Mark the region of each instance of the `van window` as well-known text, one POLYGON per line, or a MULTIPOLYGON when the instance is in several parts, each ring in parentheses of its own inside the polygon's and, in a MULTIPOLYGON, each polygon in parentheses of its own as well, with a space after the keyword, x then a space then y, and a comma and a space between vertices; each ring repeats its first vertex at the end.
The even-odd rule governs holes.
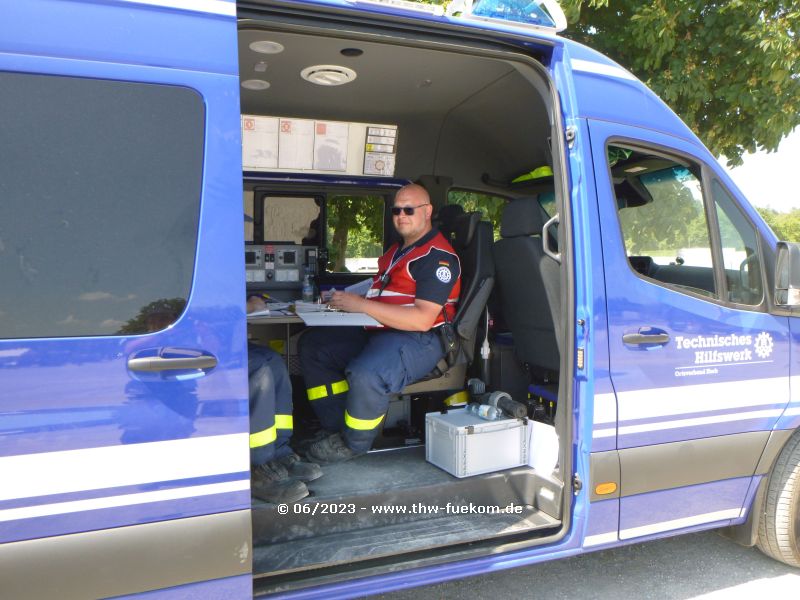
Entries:
POLYGON ((453 189, 448 192, 448 204, 458 204, 462 206, 465 212, 471 212, 478 211, 482 213, 484 219, 489 220, 492 224, 495 240, 500 239, 500 226, 502 218, 502 213, 508 199, 502 197, 484 193, 465 190, 453 189))
POLYGON ((0 73, 0 197, 0 283, 0 338, 94 336, 144 332, 169 326, 183 310, 193 276, 201 187, 205 111, 201 97, 191 90, 173 86, 15 73, 0 73))
POLYGON ((378 273, 378 258, 383 254, 385 199, 382 195, 349 194, 328 196, 326 203, 326 241, 328 252, 328 271, 334 273, 378 273))
POLYGON ((682 164, 672 159, 627 148, 611 146, 608 153, 619 217, 627 255, 632 267, 640 274, 669 285, 711 297, 717 297, 709 230, 704 204, 701 181, 697 175, 699 169, 682 164))
POLYGON ((740 211, 727 191, 715 180, 712 184, 712 192, 719 224, 728 300, 735 303, 749 305, 760 305, 763 298, 763 290, 757 237, 755 229, 740 211))
POLYGON ((316 245, 318 237, 318 228, 320 209, 319 204, 314 197, 295 197, 267 196, 263 199, 263 241, 289 243, 300 245, 316 245))
POLYGON ((549 192, 544 192, 537 195, 537 200, 547 215, 551 218, 557 213, 556 199, 554 191, 547 191, 549 192))

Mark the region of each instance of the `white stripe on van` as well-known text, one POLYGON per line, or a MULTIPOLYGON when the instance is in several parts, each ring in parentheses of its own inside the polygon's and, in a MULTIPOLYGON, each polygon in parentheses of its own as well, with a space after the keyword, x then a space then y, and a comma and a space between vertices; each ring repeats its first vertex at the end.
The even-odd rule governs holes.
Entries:
POLYGON ((571 65, 573 70, 620 78, 629 80, 638 81, 638 78, 622 67, 578 59, 571 59, 571 65))
POLYGON ((584 540, 583 547, 589 547, 604 544, 613 543, 618 541, 618 535, 616 531, 606 533, 588 536, 584 540))
POLYGON ((617 396, 620 422, 669 416, 678 416, 739 408, 743 409, 767 405, 789 404, 789 380, 785 377, 767 379, 752 379, 733 381, 619 392, 617 396))
MULTIPOLYGON (((641 424, 628 426, 620 425, 618 432, 620 436, 653 431, 658 431, 730 422, 777 417, 783 413, 783 409, 772 409, 768 410, 754 411, 711 416, 641 424)), ((596 435, 593 437, 604 437, 596 435)))
POLYGON ((249 478, 240 480, 206 485, 191 486, 155 491, 57 503, 10 509, 0 510, 0 522, 80 512, 172 500, 249 490, 250 484, 249 478))
POLYGON ((135 4, 141 4, 167 8, 171 8, 188 11, 208 13, 236 17, 236 6, 234 1, 226 0, 121 0, 119 1, 135 4))
POLYGON ((594 438, 602 438, 611 437, 615 436, 617 432, 615 427, 610 427, 612 428, 594 429, 592 436, 594 438))
POLYGON ((656 523, 638 527, 620 530, 619 539, 626 539, 649 535, 682 528, 708 523, 730 519, 735 519, 743 516, 745 510, 740 508, 734 508, 678 519, 656 523))
POLYGON ((616 396, 612 393, 607 393, 603 394, 595 394, 594 401, 593 423, 596 425, 611 423, 616 423, 617 415, 616 396))
POLYGON ((0 501, 125 486, 243 472, 249 471, 249 433, 239 433, 168 441, 90 448, 84 449, 0 457, 0 501))

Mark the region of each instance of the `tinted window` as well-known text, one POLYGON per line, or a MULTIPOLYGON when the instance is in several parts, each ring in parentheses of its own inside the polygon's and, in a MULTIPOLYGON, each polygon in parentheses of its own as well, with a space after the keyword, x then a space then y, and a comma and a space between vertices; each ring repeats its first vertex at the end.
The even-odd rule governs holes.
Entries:
POLYGON ((718 182, 714 181, 711 186, 719 224, 728 300, 736 303, 750 305, 759 305, 763 297, 763 290, 757 236, 754 227, 744 216, 728 193, 718 182))
POLYGON ((664 157, 625 148, 611 146, 608 155, 625 247, 632 267, 641 274, 669 285, 687 289, 700 294, 717 297, 710 238, 704 203, 701 181, 695 174, 698 170, 664 157))
POLYGON ((188 89, 168 86, 0 72, 0 266, 0 338, 114 335, 121 332, 138 333, 168 325, 182 310, 189 293, 193 273, 201 186, 204 108, 200 96, 188 89))

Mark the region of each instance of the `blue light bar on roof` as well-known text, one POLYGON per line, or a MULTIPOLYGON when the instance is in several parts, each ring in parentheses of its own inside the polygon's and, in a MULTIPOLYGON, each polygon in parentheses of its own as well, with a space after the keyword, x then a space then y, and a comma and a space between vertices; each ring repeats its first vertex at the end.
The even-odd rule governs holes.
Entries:
POLYGON ((444 6, 440 4, 428 4, 407 0, 347 0, 357 4, 374 4, 412 12, 420 12, 436 16, 440 16, 444 14, 444 6))
POLYGON ((454 10, 463 10, 463 17, 510 22, 557 31, 563 31, 567 26, 565 14, 556 0, 464 0, 463 3, 457 1, 453 3, 460 6, 454 10))

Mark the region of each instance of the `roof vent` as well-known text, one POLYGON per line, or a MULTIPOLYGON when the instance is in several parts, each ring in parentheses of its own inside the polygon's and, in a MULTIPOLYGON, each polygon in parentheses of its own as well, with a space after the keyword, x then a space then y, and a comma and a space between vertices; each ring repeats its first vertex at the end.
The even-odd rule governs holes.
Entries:
POLYGON ((317 65, 305 68, 301 72, 301 77, 306 80, 317 85, 326 86, 337 86, 346 84, 356 79, 357 75, 355 71, 346 67, 334 65, 317 65))

